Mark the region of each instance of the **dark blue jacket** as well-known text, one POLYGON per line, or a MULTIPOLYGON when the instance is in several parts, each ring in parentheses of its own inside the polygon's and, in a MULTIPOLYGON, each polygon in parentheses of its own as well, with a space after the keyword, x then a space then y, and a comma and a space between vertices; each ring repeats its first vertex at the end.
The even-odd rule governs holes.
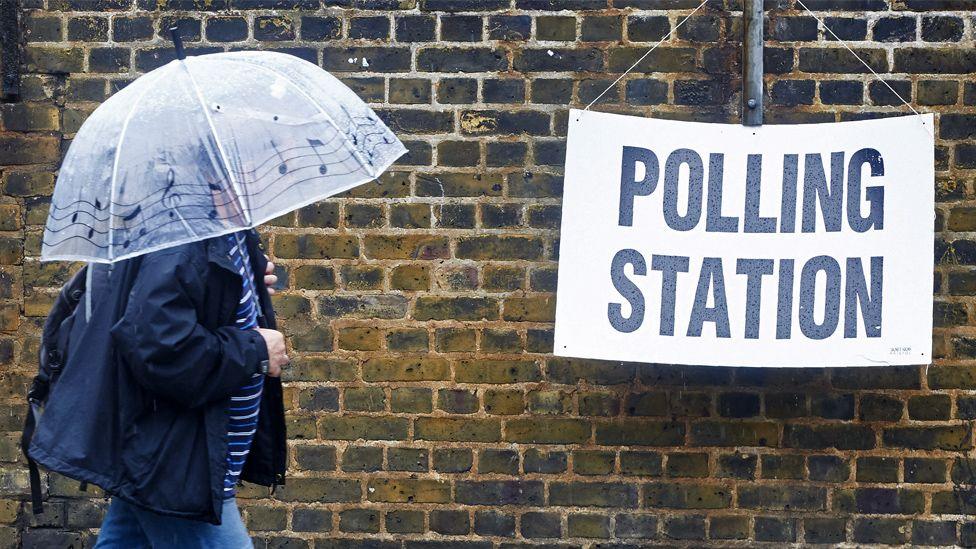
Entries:
MULTIPOLYGON (((29 447, 29 455, 41 465, 72 478, 97 485, 116 497, 161 514, 219 523, 226 465, 228 411, 231 394, 245 384, 268 356, 263 339, 255 330, 241 331, 233 325, 243 283, 233 265, 225 239, 220 237, 159 251, 114 265, 103 295, 96 294, 89 323, 84 321, 84 300, 61 326, 61 335, 70 334, 63 371, 53 387, 29 447)), ((266 377, 257 431, 240 479, 267 486, 283 484, 286 464, 286 440, 281 383, 278 378, 266 377)), ((247 241, 255 272, 263 274, 267 263, 256 234, 249 230, 247 241)), ((268 290, 259 282, 259 300, 264 312, 261 327, 276 327, 268 290)))

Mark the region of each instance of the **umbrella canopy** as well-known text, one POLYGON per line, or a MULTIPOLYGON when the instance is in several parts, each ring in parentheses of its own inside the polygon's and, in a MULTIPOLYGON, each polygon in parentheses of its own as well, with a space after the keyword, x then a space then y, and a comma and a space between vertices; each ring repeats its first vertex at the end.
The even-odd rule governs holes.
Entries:
POLYGON ((251 51, 210 54, 173 61, 144 75, 104 102, 81 127, 67 152, 58 177, 43 238, 41 260, 72 260, 112 262, 168 247, 252 227, 300 207, 344 191, 376 178, 407 150, 364 102, 333 76, 313 64, 283 53, 251 51))

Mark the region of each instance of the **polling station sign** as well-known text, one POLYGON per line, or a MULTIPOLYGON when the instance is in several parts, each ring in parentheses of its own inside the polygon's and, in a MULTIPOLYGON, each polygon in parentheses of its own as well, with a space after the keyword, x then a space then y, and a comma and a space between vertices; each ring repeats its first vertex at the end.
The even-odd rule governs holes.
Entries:
POLYGON ((821 367, 925 364, 931 361, 934 187, 933 115, 825 124, 750 127, 661 120, 575 110, 570 115, 563 199, 554 348, 556 355, 656 363, 769 367, 821 367))

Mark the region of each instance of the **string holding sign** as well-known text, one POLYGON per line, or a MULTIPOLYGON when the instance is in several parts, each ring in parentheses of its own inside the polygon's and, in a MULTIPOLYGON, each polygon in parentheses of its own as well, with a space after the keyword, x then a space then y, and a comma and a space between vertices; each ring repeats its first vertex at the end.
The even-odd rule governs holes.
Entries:
MULTIPOLYGON (((842 39, 831 29, 827 25, 824 20, 815 13, 801 0, 796 0, 798 4, 818 22, 832 37, 843 45, 860 63, 866 67, 875 78, 883 84, 906 106, 916 115, 920 116, 922 114, 917 110, 906 100, 883 78, 860 56, 849 46, 848 42, 842 39)), ((930 134, 934 136, 932 131, 925 123, 923 119, 922 124, 930 134)))
MULTIPOLYGON (((813 17, 834 39, 842 44, 858 61, 868 69, 875 79, 883 84, 906 106, 916 115, 922 115, 919 111, 899 93, 859 55, 846 41, 842 39, 814 12, 801 0, 796 0, 797 4, 813 17)), ((627 69, 583 109, 583 113, 589 110, 595 104, 609 91, 614 87, 626 76, 630 73, 654 51, 669 38, 696 13, 710 1, 704 0, 685 17, 660 40, 627 69)), ((934 136, 932 129, 927 126, 923 120, 921 122, 930 135, 934 136)))
POLYGON ((707 4, 709 0, 703 0, 700 5, 693 10, 641 57, 627 69, 612 83, 582 110, 587 111, 611 89, 619 83, 625 76, 631 72, 653 52, 658 47, 667 40, 686 22, 698 11, 707 4))

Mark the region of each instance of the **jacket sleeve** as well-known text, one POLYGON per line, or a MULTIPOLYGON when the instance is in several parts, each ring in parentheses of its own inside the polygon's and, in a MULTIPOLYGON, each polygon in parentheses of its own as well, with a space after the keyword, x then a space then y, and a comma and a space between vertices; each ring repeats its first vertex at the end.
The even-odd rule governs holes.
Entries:
POLYGON ((269 357, 263 337, 255 330, 241 330, 232 325, 210 330, 198 322, 197 307, 202 300, 206 287, 204 277, 180 248, 145 255, 132 288, 124 314, 112 329, 113 341, 136 380, 151 392, 191 408, 227 397, 244 385, 258 371, 260 363, 269 357))

